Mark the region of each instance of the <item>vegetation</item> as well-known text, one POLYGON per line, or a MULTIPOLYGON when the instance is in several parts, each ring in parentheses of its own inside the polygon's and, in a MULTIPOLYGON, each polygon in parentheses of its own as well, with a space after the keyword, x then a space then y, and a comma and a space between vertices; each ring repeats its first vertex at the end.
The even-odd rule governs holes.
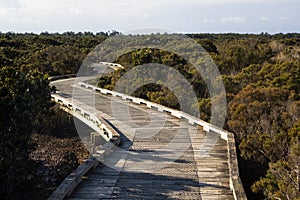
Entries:
POLYGON ((30 139, 31 133, 39 126, 39 122, 47 112, 50 107, 50 92, 49 83, 47 77, 44 75, 35 71, 26 73, 19 71, 12 67, 4 67, 0 69, 0 91, 1 95, 0 104, 1 106, 0 121, 1 138, 0 143, 1 148, 0 153, 0 179, 2 187, 0 189, 1 196, 12 197, 24 182, 30 172, 29 165, 29 155, 33 148, 33 145, 30 139))
POLYGON ((42 121, 43 129, 38 132, 31 135, 31 141, 36 144, 36 148, 29 154, 33 164, 31 174, 27 175, 30 179, 26 180, 25 191, 21 193, 22 197, 21 199, 47 199, 50 195, 63 180, 67 176, 85 160, 90 156, 89 152, 81 142, 81 140, 78 135, 71 116, 60 109, 59 106, 56 105, 50 109, 51 115, 42 121))
MULTIPOLYGON (((249 199, 267 198, 272 199, 299 199, 299 169, 300 105, 300 34, 280 34, 272 35, 264 33, 258 35, 248 34, 188 34, 206 49, 217 65, 221 74, 226 90, 227 100, 227 116, 225 128, 235 133, 240 157, 241 174, 249 199)), ((34 144, 37 140, 32 139, 33 133, 39 132, 45 134, 57 125, 45 121, 45 116, 49 116, 51 104, 49 100, 50 90, 48 83, 47 76, 76 73, 86 55, 97 45, 109 37, 108 33, 78 33, 68 32, 61 34, 24 34, 4 33, 0 34, 0 110, 0 134, 1 138, 0 161, 0 194, 9 198, 15 197, 13 190, 22 189, 21 185, 25 182, 30 172, 30 154, 34 149, 34 144)), ((216 100, 211 98, 204 78, 197 73, 193 66, 178 55, 158 49, 144 48, 129 52, 114 60, 123 65, 125 69, 115 71, 99 80, 98 85, 109 89, 113 89, 118 80, 129 70, 138 65, 149 63, 161 63, 172 67, 177 70, 191 83, 199 100, 198 105, 203 119, 209 121, 211 114, 211 103, 216 100)), ((135 91, 134 95, 162 104, 179 109, 179 103, 172 91, 158 83, 144 86, 135 91)), ((110 35, 115 35, 120 33, 114 32, 110 35)))
MULTIPOLYGON (((60 132, 68 126, 64 116, 59 115, 59 112, 53 110, 50 95, 51 90, 48 78, 51 75, 70 73, 75 73, 80 65, 81 61, 96 40, 92 40, 97 36, 80 38, 82 34, 71 36, 67 33, 64 35, 57 35, 43 34, 39 35, 29 34, 17 34, 9 33, 0 35, 0 150, 0 195, 2 199, 32 199, 38 191, 42 191, 42 195, 50 194, 44 191, 58 184, 62 178, 73 170, 78 164, 78 152, 74 153, 74 149, 62 152, 58 149, 65 150, 61 146, 42 153, 39 151, 45 151, 47 144, 43 138, 49 137, 47 142, 54 147, 58 144, 66 144, 70 149, 80 145, 79 139, 73 141, 69 139, 64 143, 62 139, 56 140, 48 135, 54 132, 60 132), (41 171, 51 170, 51 174, 45 178, 41 171), (56 164, 49 163, 51 159, 57 159, 56 164), (66 122, 61 126, 60 122, 66 122), (44 156, 36 156, 40 154, 44 156)), ((85 155, 86 153, 81 146, 80 153, 85 155)), ((106 38, 99 35, 98 38, 106 38)))
MULTIPOLYGON (((51 76, 66 74, 72 74, 77 73, 82 61, 89 52, 92 49, 107 38, 108 34, 103 32, 95 35, 89 32, 83 33, 68 32, 61 34, 50 34, 46 32, 39 35, 30 33, 24 34, 6 33, 0 34, 0 66, 11 66, 22 69, 36 69, 51 76)), ((112 35, 116 34, 114 31, 112 35)))
MULTIPOLYGON (((300 39, 299 34, 281 34, 273 35, 263 34, 259 35, 211 34, 207 35, 191 34, 190 36, 205 48, 216 63, 222 76, 226 88, 228 105, 228 114, 225 128, 235 133, 239 151, 241 157, 242 175, 246 188, 249 197, 254 199, 266 197, 272 199, 296 199, 300 197, 299 184, 299 129, 295 128, 300 121, 300 39), (250 175, 248 170, 252 170, 253 165, 261 171, 250 175), (261 194, 256 196, 250 192, 250 185, 252 191, 261 194), (253 180, 249 176, 255 177, 253 180), (252 162, 249 166, 246 165, 252 162)), ((124 66, 126 70, 119 70, 100 78, 97 86, 113 89, 120 78, 135 66, 150 63, 160 63, 172 67, 177 70, 191 83, 199 100, 198 104, 202 119, 210 121, 212 100, 203 77, 198 74, 188 62, 177 55, 160 49, 146 48, 132 51, 119 57, 116 61, 124 66)), ((133 95, 174 108, 180 109, 176 96, 158 82, 155 84, 147 85, 137 89, 133 95)))

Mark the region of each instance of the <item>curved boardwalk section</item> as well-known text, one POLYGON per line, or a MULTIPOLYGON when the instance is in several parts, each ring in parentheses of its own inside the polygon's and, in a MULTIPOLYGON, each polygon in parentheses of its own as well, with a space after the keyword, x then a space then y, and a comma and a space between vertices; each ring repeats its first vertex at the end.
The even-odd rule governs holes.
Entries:
POLYGON ((94 106, 97 109, 93 111, 98 116, 103 118, 112 126, 119 130, 120 136, 120 145, 101 163, 93 170, 88 173, 80 184, 67 199, 234 199, 234 195, 230 187, 230 177, 228 157, 227 141, 220 138, 220 135, 203 131, 203 127, 189 124, 187 120, 180 119, 155 109, 151 109, 144 105, 138 105, 120 98, 101 94, 73 84, 75 79, 71 80, 61 80, 53 83, 61 93, 68 97, 72 95, 73 87, 77 87, 76 91, 80 93, 75 100, 81 102, 81 106, 85 106, 87 110, 94 106), (129 115, 124 114, 124 108, 127 108, 129 115), (91 104, 90 96, 95 97, 91 104), (204 144, 210 141, 215 141, 214 143, 204 144))

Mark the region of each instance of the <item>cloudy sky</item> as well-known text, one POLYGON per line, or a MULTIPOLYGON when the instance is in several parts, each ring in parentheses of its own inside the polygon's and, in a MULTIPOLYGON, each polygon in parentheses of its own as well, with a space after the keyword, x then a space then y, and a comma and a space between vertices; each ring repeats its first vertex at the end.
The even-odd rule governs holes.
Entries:
POLYGON ((244 33, 248 32, 253 33, 267 32, 271 33, 286 32, 300 32, 300 0, 0 0, 0 32, 12 31, 17 32, 42 32, 89 31, 96 32, 112 30, 117 30, 123 32, 146 27, 154 27, 171 30, 178 32, 235 32, 244 33))

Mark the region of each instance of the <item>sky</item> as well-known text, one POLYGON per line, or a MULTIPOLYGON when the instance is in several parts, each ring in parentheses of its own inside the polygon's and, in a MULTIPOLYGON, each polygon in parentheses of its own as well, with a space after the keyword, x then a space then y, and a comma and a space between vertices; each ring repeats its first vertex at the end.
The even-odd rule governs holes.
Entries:
POLYGON ((300 32, 300 0, 0 0, 0 32, 6 32, 10 31, 17 32, 32 32, 36 33, 45 32, 64 32, 68 31, 81 32, 87 31, 96 32, 115 30, 123 32, 144 28, 157 28, 184 33, 226 33, 230 32, 241 33, 259 33, 263 32, 274 33, 300 32))

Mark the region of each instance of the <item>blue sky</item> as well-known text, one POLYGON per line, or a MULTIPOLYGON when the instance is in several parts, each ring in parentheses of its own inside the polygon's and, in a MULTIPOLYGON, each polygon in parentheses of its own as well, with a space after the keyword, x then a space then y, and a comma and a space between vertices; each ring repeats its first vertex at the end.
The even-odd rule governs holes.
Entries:
POLYGON ((17 32, 42 32, 89 31, 96 32, 112 30, 117 30, 123 32, 146 27, 154 27, 187 33, 196 32, 213 32, 222 33, 226 32, 253 33, 267 32, 272 33, 285 32, 300 32, 300 0, 0 0, 0 32, 12 31, 17 32))

